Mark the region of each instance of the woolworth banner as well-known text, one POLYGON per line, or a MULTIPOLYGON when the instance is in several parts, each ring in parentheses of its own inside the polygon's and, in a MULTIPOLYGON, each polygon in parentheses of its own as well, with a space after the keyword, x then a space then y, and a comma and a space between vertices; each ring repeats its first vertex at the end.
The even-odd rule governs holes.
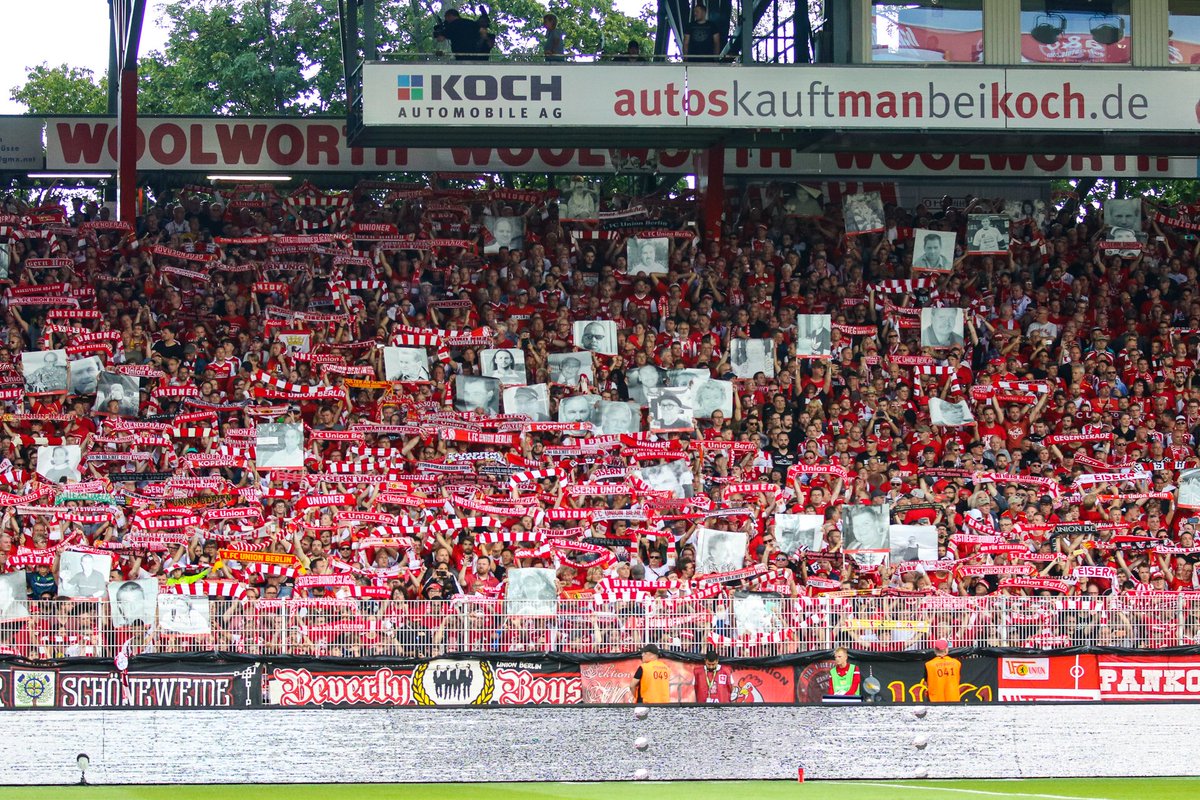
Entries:
MULTIPOLYGON (((164 118, 147 116, 138 118, 137 163, 140 171, 177 171, 343 173, 382 171, 502 173, 524 171, 572 174, 610 172, 615 166, 607 148, 395 147, 353 148, 347 143, 344 120, 332 118, 164 118)), ((1195 157, 1067 155, 1043 153, 811 153, 789 148, 726 148, 725 172, 732 175, 776 174, 783 169, 798 175, 877 176, 972 176, 1036 178, 1082 176, 1195 178, 1199 170, 1195 157)), ((57 170, 116 170, 116 119, 112 117, 49 117, 46 121, 45 167, 57 170)), ((673 174, 692 173, 696 152, 688 149, 657 149, 633 148, 621 152, 641 162, 655 160, 659 172, 673 174)), ((37 126, 38 161, 31 166, 41 166, 40 119, 0 119, 0 136, 6 141, 32 122, 37 126)))
POLYGON ((1116 130, 1196 131, 1200 84, 1190 71, 1062 68, 1058 67, 937 67, 807 66, 801 69, 760 66, 622 66, 457 62, 441 64, 368 63, 363 70, 363 125, 399 127, 463 127, 487 125, 509 128, 568 128, 572 127, 690 129, 896 129, 1094 132, 1116 130))

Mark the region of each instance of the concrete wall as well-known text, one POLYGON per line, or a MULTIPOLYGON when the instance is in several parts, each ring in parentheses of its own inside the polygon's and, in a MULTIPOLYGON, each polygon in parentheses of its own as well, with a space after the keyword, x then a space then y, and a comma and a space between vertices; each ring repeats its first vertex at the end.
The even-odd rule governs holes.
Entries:
POLYGON ((1200 752, 1191 744, 1196 714, 1194 705, 972 705, 932 707, 919 719, 911 707, 655 707, 644 721, 636 720, 630 708, 557 708, 175 711, 12 711, 0 713, 0 739, 13 743, 0 765, 0 784, 58 784, 78 781, 76 755, 90 755, 89 782, 100 784, 184 783, 624 780, 644 766, 653 779, 793 779, 802 764, 809 779, 912 778, 923 769, 930 778, 981 777, 1200 775, 1200 752), (639 754, 631 744, 639 734, 651 738, 651 748, 639 754), (929 738, 925 750, 913 747, 917 736, 929 738))

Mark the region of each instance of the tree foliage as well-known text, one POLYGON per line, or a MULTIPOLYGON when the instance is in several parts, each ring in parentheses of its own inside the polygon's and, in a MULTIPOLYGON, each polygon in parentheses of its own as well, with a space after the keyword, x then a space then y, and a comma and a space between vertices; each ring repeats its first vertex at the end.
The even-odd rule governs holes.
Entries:
POLYGON ((1160 206, 1173 206, 1200 202, 1200 181, 1193 179, 1137 179, 1131 178, 1113 179, 1100 178, 1096 179, 1057 179, 1052 182, 1052 189, 1066 194, 1078 196, 1079 206, 1102 207, 1107 199, 1143 197, 1160 206))
POLYGON ((91 70, 62 64, 54 67, 44 62, 39 65, 25 69, 27 76, 24 84, 11 89, 9 98, 26 106, 31 114, 101 114, 107 111, 107 77, 97 78, 91 70))
POLYGON ((336 0, 179 0, 164 7, 170 29, 165 47, 141 58, 140 107, 143 113, 261 115, 336 113, 344 109, 338 45, 336 0))
MULTIPOLYGON (((336 0, 175 0, 164 7, 169 35, 163 48, 144 55, 139 61, 139 111, 146 114, 304 115, 345 113, 345 97, 336 0)), ((624 15, 603 0, 509 0, 491 10, 500 53, 519 55, 536 53, 543 14, 549 9, 556 13, 570 53, 583 53, 622 50, 629 37, 648 43, 650 35, 648 7, 636 18, 624 15)), ((12 98, 38 114, 104 113, 107 108, 105 79, 97 80, 91 71, 64 65, 52 68, 45 64, 30 69, 25 84, 12 90, 12 98)), ((381 58, 431 52, 435 17, 449 5, 428 0, 379 0, 376 30, 381 58)), ((464 16, 477 14, 477 6, 463 6, 464 16)))

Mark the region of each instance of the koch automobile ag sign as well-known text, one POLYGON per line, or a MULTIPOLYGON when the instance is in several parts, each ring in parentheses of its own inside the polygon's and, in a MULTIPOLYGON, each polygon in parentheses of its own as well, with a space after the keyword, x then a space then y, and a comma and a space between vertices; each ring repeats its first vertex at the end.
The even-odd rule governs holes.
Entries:
POLYGON ((1054 67, 784 67, 689 65, 506 64, 456 62, 433 65, 371 63, 365 66, 363 122, 368 126, 469 126, 489 122, 507 126, 795 129, 947 129, 1089 132, 1125 130, 1200 131, 1200 81, 1187 70, 1124 70, 1054 67))
POLYGON ((483 121, 498 121, 527 122, 543 125, 552 120, 562 120, 564 75, 558 74, 545 74, 527 69, 501 70, 489 69, 485 65, 479 70, 446 69, 422 72, 406 71, 394 75, 394 99, 390 124, 473 124, 483 121))

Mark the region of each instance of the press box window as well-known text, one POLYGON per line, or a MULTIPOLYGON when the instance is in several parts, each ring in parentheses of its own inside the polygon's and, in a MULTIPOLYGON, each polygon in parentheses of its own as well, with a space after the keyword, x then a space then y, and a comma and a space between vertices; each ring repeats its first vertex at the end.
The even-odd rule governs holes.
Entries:
POLYGON ((1200 0, 1169 0, 1168 9, 1169 47, 1169 63, 1192 66, 1200 65, 1200 0))
POLYGON ((872 62, 916 62, 981 63, 983 59, 983 0, 925 0, 903 3, 872 0, 872 62))
POLYGON ((1131 46, 1130 0, 1021 0, 1021 41, 1022 61, 1029 63, 1055 63, 1126 64, 1130 62, 1131 46))

